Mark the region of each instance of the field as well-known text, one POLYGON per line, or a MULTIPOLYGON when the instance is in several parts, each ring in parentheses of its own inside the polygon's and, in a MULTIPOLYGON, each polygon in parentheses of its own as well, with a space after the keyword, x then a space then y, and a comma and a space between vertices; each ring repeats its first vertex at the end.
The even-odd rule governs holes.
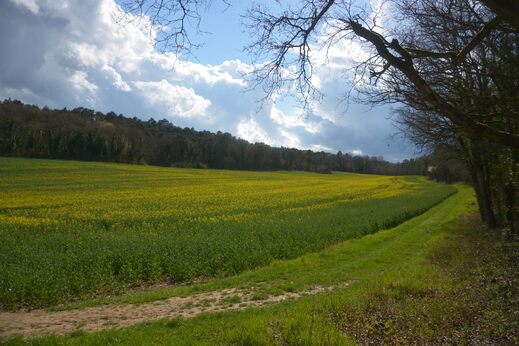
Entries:
POLYGON ((518 245, 512 241, 504 242, 481 227, 475 213, 473 192, 467 187, 457 185, 458 192, 430 210, 396 227, 359 238, 344 241, 320 251, 303 255, 295 259, 275 261, 269 265, 236 275, 181 287, 156 288, 150 291, 136 291, 124 296, 89 302, 85 305, 65 307, 63 311, 40 310, 28 313, 0 313, 0 336, 7 345, 254 345, 337 345, 410 344, 429 345, 444 344, 509 345, 516 344, 519 337, 518 298, 519 288, 518 245), (183 312, 199 310, 196 316, 179 316, 169 309, 152 316, 138 316, 131 312, 168 305, 169 299, 183 299, 183 312), (312 287, 330 287, 323 292, 260 307, 249 307, 251 302, 259 302, 289 294, 296 295, 312 287), (26 329, 13 332, 33 338, 13 338, 8 326, 20 320, 26 329), (219 299, 194 300, 195 297, 226 291, 231 292, 219 299), (244 291, 251 290, 255 294, 249 299, 235 290, 244 291), (40 321, 26 318, 33 313, 40 321), (53 331, 61 335, 41 335, 53 331))
POLYGON ((13 310, 23 307, 39 307, 127 291, 129 287, 153 284, 157 282, 178 283, 206 280, 210 278, 227 276, 270 264, 275 260, 292 258, 323 249, 344 240, 361 236, 394 226, 436 205, 456 191, 454 187, 430 182, 419 177, 391 177, 335 173, 330 175, 298 172, 254 172, 178 169, 115 164, 0 158, 0 308, 13 310))

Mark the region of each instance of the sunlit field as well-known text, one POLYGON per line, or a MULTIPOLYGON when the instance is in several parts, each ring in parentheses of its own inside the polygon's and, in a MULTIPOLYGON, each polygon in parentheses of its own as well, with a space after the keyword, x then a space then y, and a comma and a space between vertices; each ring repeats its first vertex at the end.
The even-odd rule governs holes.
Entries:
POLYGON ((177 283, 233 274, 270 263, 276 259, 292 258, 308 252, 319 250, 342 240, 368 234, 397 224, 428 209, 455 192, 455 188, 414 177, 392 177, 341 173, 323 174, 296 172, 251 172, 163 168, 133 165, 26 159, 0 158, 0 302, 3 309, 43 306, 99 295, 122 292, 133 286, 160 282, 177 283))

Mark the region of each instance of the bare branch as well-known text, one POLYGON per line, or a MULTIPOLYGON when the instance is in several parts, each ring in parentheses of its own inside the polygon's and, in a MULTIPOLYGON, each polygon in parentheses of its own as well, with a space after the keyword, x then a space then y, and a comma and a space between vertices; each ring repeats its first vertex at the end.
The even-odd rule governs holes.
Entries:
POLYGON ((490 35, 490 34, 503 20, 499 17, 495 17, 483 26, 479 32, 458 52, 450 51, 442 52, 430 51, 422 49, 412 48, 407 48, 407 51, 411 54, 413 58, 422 58, 426 57, 435 58, 446 58, 451 59, 454 65, 459 65, 474 48, 490 35))
POLYGON ((350 19, 349 23, 353 31, 359 36, 370 42, 376 47, 378 54, 394 67, 401 71, 411 82, 420 94, 424 101, 431 110, 436 110, 447 116, 450 120, 464 131, 471 133, 475 135, 485 137, 503 145, 515 148, 519 148, 519 135, 502 131, 479 122, 475 120, 467 114, 461 112, 454 107, 443 100, 429 85, 420 75, 413 65, 412 60, 409 60, 410 55, 396 42, 389 43, 379 34, 371 30, 365 28, 357 22, 350 19), (403 55, 399 57, 395 56, 389 51, 389 47, 395 48, 395 50, 403 55))
POLYGON ((315 33, 317 26, 325 20, 325 16, 336 0, 307 1, 303 9, 296 11, 286 10, 278 15, 270 14, 267 8, 259 6, 252 7, 246 15, 247 27, 257 38, 245 50, 260 61, 265 59, 269 62, 257 64, 255 70, 250 76, 249 80, 253 88, 262 85, 267 97, 271 97, 279 90, 285 87, 291 88, 294 84, 304 109, 309 106, 310 98, 319 98, 320 94, 313 84, 312 80, 313 72, 313 67, 311 59, 311 34, 315 33), (290 68, 295 65, 296 71, 290 68))
MULTIPOLYGON (((201 20, 200 10, 205 6, 209 6, 212 0, 127 0, 121 4, 125 11, 134 15, 134 20, 140 20, 149 21, 148 27, 150 38, 152 38, 156 46, 163 51, 172 51, 179 54, 190 54, 194 48, 198 47, 202 44, 192 41, 192 36, 201 34, 200 26, 201 20)), ((226 0, 222 0, 226 5, 230 5, 226 0)))
POLYGON ((453 60, 454 60, 454 64, 460 64, 472 50, 486 38, 502 21, 500 17, 495 17, 484 26, 474 37, 456 56, 453 60))

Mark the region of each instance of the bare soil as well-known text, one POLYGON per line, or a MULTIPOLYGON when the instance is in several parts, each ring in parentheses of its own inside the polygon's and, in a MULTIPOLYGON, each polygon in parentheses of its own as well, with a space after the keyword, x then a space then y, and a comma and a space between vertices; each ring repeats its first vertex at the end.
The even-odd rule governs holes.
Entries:
POLYGON ((55 311, 39 310, 24 312, 0 312, 0 338, 4 339, 19 336, 28 337, 53 334, 65 334, 77 331, 94 331, 113 328, 122 328, 143 322, 157 320, 165 318, 175 318, 179 317, 188 318, 203 313, 244 309, 250 307, 257 307, 330 291, 333 287, 317 286, 309 290, 298 292, 287 292, 282 294, 258 298, 254 293, 254 290, 241 290, 233 288, 202 293, 185 297, 174 297, 164 300, 141 304, 105 305, 78 310, 55 311))

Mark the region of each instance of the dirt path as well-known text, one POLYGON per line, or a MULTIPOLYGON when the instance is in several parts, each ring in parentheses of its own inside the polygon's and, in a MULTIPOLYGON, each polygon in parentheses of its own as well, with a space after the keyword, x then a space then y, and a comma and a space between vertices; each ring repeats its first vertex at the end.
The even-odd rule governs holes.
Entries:
POLYGON ((111 328, 120 328, 144 322, 166 318, 185 317, 192 317, 204 312, 235 310, 266 305, 329 291, 335 287, 317 286, 309 290, 298 292, 288 292, 280 295, 264 297, 260 299, 250 291, 240 290, 232 288, 219 291, 213 291, 185 297, 174 297, 164 300, 136 305, 132 304, 120 305, 106 305, 78 310, 72 310, 52 312, 44 310, 38 310, 27 312, 0 312, 0 338, 10 338, 16 336, 28 337, 49 334, 65 334, 80 330, 85 331, 93 331, 111 328))

